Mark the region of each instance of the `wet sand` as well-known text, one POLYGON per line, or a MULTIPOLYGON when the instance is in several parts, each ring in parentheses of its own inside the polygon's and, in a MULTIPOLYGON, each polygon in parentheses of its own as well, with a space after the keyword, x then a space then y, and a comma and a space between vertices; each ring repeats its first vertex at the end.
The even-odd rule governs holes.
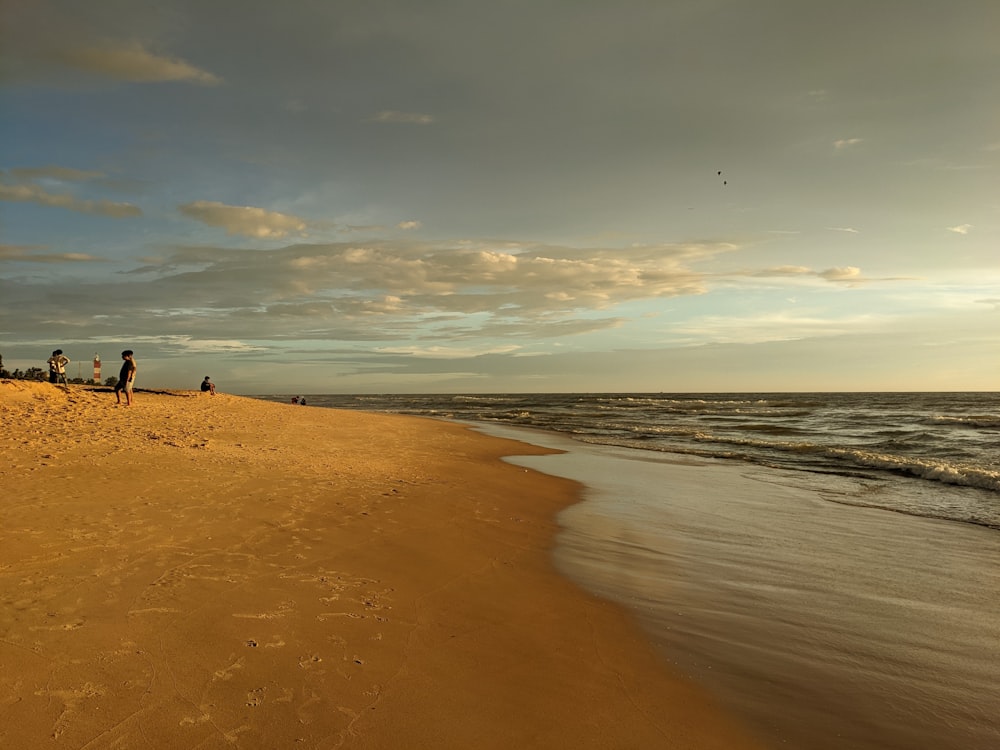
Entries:
POLYGON ((542 454, 546 449, 475 433, 463 426, 428 420, 269 403, 221 394, 137 391, 135 407, 117 407, 107 389, 0 381, 0 746, 7 748, 472 748, 761 748, 705 691, 669 668, 623 608, 585 593, 554 570, 551 559, 556 513, 579 499, 577 484, 505 463, 501 456, 542 454))
MULTIPOLYGON (((887 492, 866 479, 799 472, 579 443, 548 433, 490 426, 488 433, 565 451, 554 455, 511 458, 512 462, 585 483, 584 500, 561 512, 556 564, 586 588, 630 607, 675 667, 707 687, 774 746, 796 750, 995 750, 1000 742, 1000 533, 977 525, 908 515, 852 504, 859 493, 887 492)), ((904 482, 892 491, 908 491, 904 482)))

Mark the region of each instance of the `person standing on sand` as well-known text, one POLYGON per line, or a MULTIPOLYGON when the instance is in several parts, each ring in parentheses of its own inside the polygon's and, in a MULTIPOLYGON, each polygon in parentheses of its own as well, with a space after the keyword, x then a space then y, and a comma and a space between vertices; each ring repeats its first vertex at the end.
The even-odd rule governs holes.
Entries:
POLYGON ((201 392, 208 392, 214 396, 216 392, 215 384, 210 381, 210 376, 205 376, 205 377, 201 384, 201 392))
POLYGON ((134 360, 132 350, 124 350, 122 354, 123 363, 120 372, 118 380, 114 390, 117 404, 121 404, 121 394, 124 390, 126 397, 126 406, 133 406, 133 389, 137 366, 134 360))
POLYGON ((62 349, 57 349, 53 351, 52 355, 47 361, 49 368, 49 382, 52 384, 58 384, 60 378, 64 385, 68 385, 66 380, 65 367, 69 364, 71 360, 63 354, 62 349))

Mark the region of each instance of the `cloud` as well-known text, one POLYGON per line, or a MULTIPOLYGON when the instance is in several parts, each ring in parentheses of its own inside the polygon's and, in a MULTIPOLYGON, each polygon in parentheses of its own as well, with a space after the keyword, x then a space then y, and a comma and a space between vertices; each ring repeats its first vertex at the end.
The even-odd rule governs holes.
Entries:
POLYGON ((861 269, 852 266, 840 267, 827 269, 818 273, 818 277, 831 281, 841 282, 846 281, 853 282, 861 280, 861 269))
POLYGON ((779 266, 759 270, 734 272, 732 276, 746 276, 758 278, 804 278, 811 277, 852 287, 873 282, 894 282, 915 281, 914 277, 895 276, 868 277, 863 275, 861 269, 851 266, 830 268, 818 271, 808 267, 800 266, 779 266))
POLYGON ((858 234, 859 230, 849 227, 826 227, 827 230, 831 231, 835 231, 847 233, 858 234))
POLYGON ((431 346, 417 347, 413 346, 401 347, 384 347, 376 348, 375 351, 388 354, 401 354, 423 358, 444 359, 463 359, 471 357, 478 357, 491 354, 509 354, 517 352, 521 346, 512 345, 485 345, 478 347, 431 346))
POLYGON ((837 149, 840 150, 854 146, 863 142, 863 139, 859 138, 850 138, 846 139, 840 139, 833 142, 833 146, 837 149))
POLYGON ((402 221, 397 224, 398 229, 409 230, 418 229, 422 227, 422 223, 420 221, 412 220, 402 221))
POLYGON ((104 262, 104 259, 87 254, 79 253, 45 253, 35 252, 43 248, 36 246, 23 246, 0 244, 0 262, 9 261, 38 263, 89 262, 104 262))
POLYGON ((53 56, 68 67, 104 76, 116 80, 139 83, 170 82, 188 82, 200 85, 213 86, 222 83, 222 79, 183 60, 154 54, 138 42, 104 41, 93 45, 70 46, 53 52, 53 56))
POLYGON ((948 227, 947 230, 948 231, 963 235, 967 235, 974 226, 970 224, 962 224, 952 227, 948 227))
POLYGON ((747 272, 744 274, 759 277, 790 277, 810 275, 814 275, 815 272, 804 266, 797 266, 786 265, 762 269, 751 272, 747 272))
POLYGON ((836 317, 788 311, 782 311, 749 316, 705 316, 674 327, 672 332, 690 343, 723 343, 756 344, 779 341, 788 341, 819 337, 824 338, 854 333, 863 329, 879 328, 891 322, 892 318, 887 316, 859 315, 836 317))
POLYGON ((54 84, 60 88, 72 87, 84 82, 83 77, 96 77, 108 80, 135 83, 181 82, 210 87, 222 83, 222 78, 189 61, 168 53, 158 39, 178 39, 173 10, 152 12, 141 3, 78 3, 61 0, 25 0, 11 4, 16 6, 5 20, 11 31, 4 34, 4 80, 54 84))
POLYGON ((630 302, 702 294, 721 284, 732 285, 745 278, 787 279, 789 284, 809 280, 849 286, 893 279, 866 279, 859 268, 851 266, 820 269, 793 265, 751 270, 702 271, 697 266, 739 249, 728 243, 667 244, 654 246, 570 248, 559 246, 482 240, 442 243, 397 240, 360 243, 301 244, 249 254, 236 248, 182 247, 165 259, 153 260, 143 271, 178 309, 201 305, 207 295, 219 307, 247 308, 245 289, 255 289, 253 331, 259 335, 269 326, 285 329, 295 319, 293 335, 357 336, 343 331, 361 321, 373 339, 404 329, 430 336, 447 328, 449 339, 511 324, 504 336, 530 330, 536 335, 566 335, 615 325, 606 318, 589 319, 585 328, 565 323, 630 302))
MULTIPOLYGON (((399 356, 400 372, 412 370, 412 361, 454 363, 464 359, 478 369, 483 359, 550 354, 559 346, 578 347, 604 334, 626 342, 638 318, 652 310, 665 311, 664 299, 698 295, 718 289, 721 299, 754 276, 786 277, 782 285, 850 284, 862 275, 852 267, 819 271, 803 266, 782 266, 761 271, 719 271, 719 264, 740 249, 729 243, 683 243, 655 245, 574 247, 481 239, 446 242, 394 239, 381 241, 298 244, 263 250, 216 246, 183 246, 146 261, 142 273, 101 275, 88 282, 72 279, 46 284, 45 305, 32 305, 38 289, 0 273, 0 329, 27 331, 38 340, 67 340, 67 331, 79 331, 89 342, 120 341, 123 333, 150 356, 172 358, 191 352, 232 356, 237 361, 306 363, 301 353, 312 347, 316 359, 368 372, 399 356)), ((724 318, 687 320, 672 312, 656 340, 670 346, 729 340, 745 342, 789 339, 850 331, 852 321, 824 324, 825 313, 801 304, 793 315, 757 319, 754 326, 724 318)), ((11 247, 0 252, 11 260, 29 255, 41 261, 40 249, 11 247)))
POLYGON ((141 209, 133 204, 100 200, 90 200, 80 199, 68 194, 53 194, 36 184, 20 184, 16 185, 0 184, 0 200, 15 202, 27 202, 67 209, 83 213, 101 215, 116 218, 134 217, 142 215, 141 209))
POLYGON ((786 265, 749 272, 744 272, 744 275, 767 278, 776 277, 814 277, 833 282, 856 282, 872 280, 863 278, 861 269, 852 266, 837 268, 831 268, 819 271, 803 266, 790 266, 786 265))
POLYGON ((435 122, 435 118, 431 115, 419 113, 412 113, 389 110, 382 110, 369 119, 369 122, 425 125, 429 125, 435 122))
POLYGON ((292 234, 303 235, 311 224, 305 220, 293 215, 270 211, 258 207, 242 206, 234 206, 212 201, 196 201, 179 206, 178 210, 187 217, 211 226, 222 227, 231 235, 242 235, 261 238, 279 238, 292 234))
MULTIPOLYGON (((130 342, 137 344, 151 344, 156 345, 167 351, 172 351, 177 354, 211 354, 266 351, 265 347, 233 339, 226 340, 198 337, 198 338, 187 335, 166 335, 162 336, 139 336, 130 338, 130 342)), ((110 339, 108 343, 116 343, 121 339, 110 339)))
MULTIPOLYGON (((156 325, 161 330, 211 336, 223 324, 229 336, 253 339, 395 340, 441 336, 448 340, 473 338, 500 330, 504 336, 562 336, 614 326, 616 321, 591 314, 628 301, 705 293, 710 277, 691 266, 736 249, 727 243, 699 243, 625 248, 574 248, 481 240, 443 243, 398 240, 389 242, 298 244, 279 249, 253 251, 220 247, 182 247, 163 259, 147 258, 141 274, 128 274, 131 284, 108 279, 88 293, 92 299, 113 297, 122 305, 158 313, 129 318, 131 326, 156 325), (210 299, 211 313, 203 310, 210 299)), ((247 219, 238 211, 229 218, 247 219)))

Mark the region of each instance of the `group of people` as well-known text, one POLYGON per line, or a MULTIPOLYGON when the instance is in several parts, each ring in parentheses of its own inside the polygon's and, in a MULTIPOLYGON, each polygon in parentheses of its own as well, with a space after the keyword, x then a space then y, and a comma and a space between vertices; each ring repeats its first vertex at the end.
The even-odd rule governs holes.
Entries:
MULTIPOLYGON (((116 397, 116 403, 120 404, 122 395, 124 393, 127 406, 131 406, 133 402, 134 383, 137 367, 132 350, 126 350, 121 353, 123 363, 114 390, 116 397)), ((49 383, 56 384, 61 383, 68 386, 66 376, 66 366, 72 361, 65 355, 61 349, 55 349, 47 362, 49 369, 49 383)))
MULTIPOLYGON (((122 393, 125 397, 125 403, 128 407, 133 405, 134 393, 134 385, 137 369, 133 350, 126 350, 121 353, 123 362, 114 391, 116 398, 116 404, 122 404, 122 393)), ((55 349, 47 362, 49 369, 49 383, 58 384, 68 385, 66 377, 66 366, 72 361, 59 349, 55 349)), ((201 391, 209 393, 214 396, 216 392, 216 387, 207 374, 200 386, 201 391)), ((306 403, 303 398, 302 403, 306 403)))

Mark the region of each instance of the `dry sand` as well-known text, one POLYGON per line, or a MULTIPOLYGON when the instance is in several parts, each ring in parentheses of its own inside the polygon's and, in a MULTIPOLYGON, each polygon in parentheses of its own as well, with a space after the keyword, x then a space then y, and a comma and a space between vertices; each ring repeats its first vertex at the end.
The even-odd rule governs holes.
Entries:
POLYGON ((117 407, 107 389, 0 380, 0 747, 13 750, 55 747, 81 750, 147 748, 757 748, 704 692, 669 673, 622 609, 586 594, 554 572, 550 560, 555 512, 576 500, 577 485, 502 462, 501 455, 544 453, 545 449, 474 433, 459 425, 423 419, 324 409, 189 392, 136 392, 135 407, 117 407))

